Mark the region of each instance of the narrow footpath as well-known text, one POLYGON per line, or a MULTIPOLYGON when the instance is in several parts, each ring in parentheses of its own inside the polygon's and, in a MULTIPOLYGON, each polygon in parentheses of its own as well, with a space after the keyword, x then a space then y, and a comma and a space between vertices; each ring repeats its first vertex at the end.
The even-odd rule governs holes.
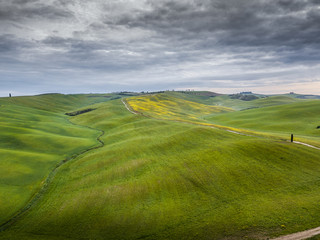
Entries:
POLYGON ((297 141, 293 141, 293 143, 299 144, 312 148, 319 150, 320 150, 320 148, 318 147, 316 147, 312 145, 297 141))
POLYGON ((319 227, 312 229, 295 233, 287 235, 272 239, 273 240, 298 240, 307 239, 320 234, 320 227, 319 227))
POLYGON ((123 103, 127 110, 133 114, 137 114, 137 113, 130 109, 127 104, 123 99, 121 99, 122 103, 123 103))

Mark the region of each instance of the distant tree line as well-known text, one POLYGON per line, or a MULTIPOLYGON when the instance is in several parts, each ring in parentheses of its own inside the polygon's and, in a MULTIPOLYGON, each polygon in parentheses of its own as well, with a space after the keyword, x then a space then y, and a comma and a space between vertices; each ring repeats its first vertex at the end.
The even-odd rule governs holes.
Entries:
POLYGON ((258 99, 260 98, 254 95, 250 95, 244 94, 239 93, 241 94, 235 94, 229 95, 231 99, 237 99, 245 101, 251 101, 257 99, 258 99))

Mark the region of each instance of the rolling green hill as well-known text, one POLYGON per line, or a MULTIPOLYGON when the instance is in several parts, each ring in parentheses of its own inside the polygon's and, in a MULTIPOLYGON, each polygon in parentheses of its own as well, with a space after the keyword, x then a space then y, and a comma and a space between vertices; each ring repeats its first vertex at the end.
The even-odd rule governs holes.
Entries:
POLYGON ((281 95, 277 96, 272 96, 268 97, 260 98, 256 100, 249 101, 245 101, 237 99, 231 99, 228 97, 224 96, 213 99, 213 103, 218 105, 227 106, 232 108, 236 110, 243 110, 253 108, 260 108, 264 107, 281 105, 294 103, 303 101, 303 100, 295 98, 288 96, 284 96, 281 95))
POLYGON ((320 120, 319 116, 320 110, 320 100, 308 100, 306 101, 278 106, 274 106, 247 110, 217 115, 207 118, 209 120, 214 123, 241 128, 264 131, 287 133, 292 133, 301 135, 305 135, 317 137, 320 137, 320 129, 317 129, 317 126, 320 126, 320 120))
POLYGON ((142 96, 132 97, 126 100, 133 110, 146 116, 152 117, 160 119, 175 120, 182 121, 180 120, 189 121, 202 121, 203 117, 209 114, 218 113, 229 112, 233 110, 225 107, 217 106, 212 106, 199 103, 179 98, 174 97, 167 93, 160 93, 162 94, 157 94, 142 96))
POLYGON ((67 96, 59 94, 46 95, 31 97, 22 97, 0 98, 0 224, 4 222, 18 211, 24 207, 34 194, 38 191, 44 180, 52 169, 61 161, 72 156, 72 155, 97 144, 96 137, 100 133, 99 131, 75 125, 68 121, 64 115, 64 111, 69 110, 95 102, 104 101, 106 98, 89 98, 83 95, 71 95, 67 96))
MULTIPOLYGON (((207 115, 194 114, 193 120, 190 118, 191 122, 203 122, 203 125, 211 125, 213 126, 236 131, 251 135, 259 135, 282 138, 283 139, 289 139, 292 132, 296 140, 308 143, 320 147, 320 128, 319 114, 320 100, 316 99, 317 96, 312 96, 314 100, 300 98, 311 97, 307 95, 289 94, 269 96, 270 97, 263 96, 259 99, 249 101, 245 101, 237 99, 233 99, 228 95, 219 95, 208 92, 165 92, 170 97, 175 96, 171 99, 179 98, 182 101, 194 101, 197 103, 204 103, 209 101, 215 103, 214 107, 228 106, 229 111, 219 111, 208 114, 208 112, 202 113, 207 115)), ((172 114, 166 114, 167 119, 173 119, 172 114)), ((154 111, 151 107, 145 114, 149 114, 154 111)), ((167 111, 170 111, 170 107, 166 106, 167 111)), ((182 115, 182 118, 186 119, 186 117, 182 115)), ((186 112, 182 109, 181 111, 186 112)))
POLYGON ((247 101, 242 100, 238 99, 232 99, 230 95, 215 94, 208 92, 203 93, 201 92, 166 92, 167 95, 171 96, 185 100, 196 102, 204 104, 224 107, 231 108, 235 110, 241 110, 253 108, 259 108, 263 107, 279 105, 295 103, 296 102, 301 102, 305 100, 296 97, 301 95, 276 95, 272 96, 258 95, 260 98, 255 100, 247 101))
MULTIPOLYGON (((162 94, 126 98, 128 102, 134 110, 142 111, 143 115, 130 113, 119 99, 90 105, 95 110, 72 117, 67 117, 58 111, 53 113, 35 108, 25 109, 25 113, 17 116, 12 125, 22 125, 24 117, 31 118, 37 113, 41 116, 34 120, 34 127, 53 119, 52 128, 42 126, 41 133, 52 132, 65 132, 56 130, 62 128, 75 138, 84 140, 84 145, 75 142, 64 149, 60 146, 57 150, 48 151, 47 155, 59 150, 63 154, 71 154, 75 146, 86 148, 97 143, 95 139, 102 130, 105 134, 101 138, 105 145, 82 154, 61 165, 39 201, 7 229, 0 233, 0 239, 158 239, 256 239, 293 232, 319 226, 320 202, 320 155, 318 150, 275 139, 235 134, 224 130, 184 122, 196 122, 204 124, 202 117, 220 108, 205 105, 162 94), (80 128, 85 132, 71 131, 70 127, 80 128), (69 123, 66 118, 70 119, 74 124, 69 123)), ((71 111, 76 111, 88 106, 71 107, 69 102, 56 108, 71 111)), ((38 169, 38 165, 28 165, 31 175, 38 169)), ((232 113, 221 113, 221 117, 225 115, 259 110, 254 109, 232 113)), ((42 140, 41 153, 45 151, 47 140, 42 140)), ((13 106, 5 106, 12 112, 17 112, 13 106)), ((24 146, 25 151, 32 149, 32 146, 24 146)), ((26 169, 21 168, 21 173, 28 173, 26 169)), ((49 172, 39 170, 44 176, 49 172)), ((41 157, 43 162, 48 157, 41 157)), ((58 141, 59 137, 51 142, 58 141)), ((17 133, 17 138, 22 134, 17 133)))

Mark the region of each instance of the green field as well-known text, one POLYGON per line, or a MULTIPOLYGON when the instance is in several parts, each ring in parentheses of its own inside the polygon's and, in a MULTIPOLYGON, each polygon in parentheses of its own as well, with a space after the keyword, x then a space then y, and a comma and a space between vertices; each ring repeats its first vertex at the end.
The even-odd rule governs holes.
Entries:
POLYGON ((285 133, 291 133, 300 135, 304 135, 316 137, 320 137, 320 129, 316 129, 320 124, 320 120, 319 116, 320 110, 320 100, 305 100, 305 101, 294 103, 275 106, 251 109, 224 114, 217 115, 207 118, 211 122, 239 128, 252 129, 262 131, 285 133))
POLYGON ((227 107, 206 105, 204 104, 175 97, 170 94, 166 93, 159 94, 155 94, 144 96, 138 96, 129 98, 126 100, 133 110, 146 116, 158 119, 170 120, 183 121, 191 121, 196 122, 203 121, 202 118, 207 115, 212 114, 217 114, 234 111, 232 109, 227 107))
MULTIPOLYGON (((218 95, 214 97, 208 97, 208 92, 202 96, 202 92, 188 92, 184 94, 180 92, 168 92, 164 94, 173 101, 177 98, 189 101, 194 101, 203 104, 208 104, 217 108, 224 107, 228 109, 227 111, 217 111, 207 115, 199 114, 194 119, 188 118, 194 122, 205 122, 220 126, 228 127, 240 132, 247 131, 253 134, 260 134, 289 139, 291 134, 294 134, 294 139, 300 141, 306 142, 314 145, 320 147, 320 128, 316 128, 320 125, 320 120, 319 116, 320 110, 320 100, 314 96, 293 94, 288 94, 272 96, 264 96, 259 99, 251 101, 244 101, 230 98, 228 95, 218 95), (301 99, 301 97, 307 97, 315 99, 301 99)), ((180 108, 183 113, 187 113, 184 108, 180 108)), ((169 119, 174 119, 168 113, 169 119)))
POLYGON ((0 99, 0 154, 1 158, 0 165, 0 223, 4 222, 24 206, 38 190, 49 173, 57 164, 63 160, 71 157, 72 155, 97 144, 96 139, 100 132, 89 128, 72 124, 64 115, 65 111, 95 102, 104 101, 105 99, 100 97, 94 98, 90 98, 80 95, 67 96, 55 94, 31 97, 22 97, 4 98, 0 99))
MULTIPOLYGON (((184 93, 180 92, 166 92, 167 95, 186 100, 200 103, 204 104, 224 107, 231 108, 236 111, 241 110, 255 108, 287 104, 304 101, 305 100, 289 95, 283 95, 267 96, 261 95, 259 99, 251 101, 245 101, 237 99, 233 99, 228 95, 216 95, 212 93, 208 92, 195 92, 197 93, 189 92, 184 93)), ((298 94, 294 96, 299 96, 298 94)))
POLYGON ((257 239, 285 234, 320 226, 320 190, 320 157, 319 150, 287 142, 277 138, 268 138, 262 136, 245 136, 210 127, 210 122, 232 127, 243 128, 258 132, 285 134, 290 131, 290 119, 295 118, 294 126, 299 129, 299 135, 318 141, 319 136, 313 127, 316 122, 320 101, 297 99, 285 96, 275 96, 242 103, 225 96, 210 97, 172 92, 161 94, 125 98, 132 109, 141 113, 134 115, 127 110, 120 99, 109 100, 113 97, 81 95, 49 95, 0 99, 0 120, 2 128, 0 145, 1 163, 0 219, 3 223, 22 208, 41 187, 48 174, 64 159, 70 159, 58 168, 40 199, 6 229, 0 233, 0 239, 257 239), (69 118, 64 113, 90 108, 95 110, 69 118), (96 138, 103 132, 103 147, 96 138), (242 111, 236 111, 254 106, 259 108, 242 111), (265 118, 267 114, 274 115, 273 119, 265 118), (83 153, 94 146, 100 147, 83 153), (81 153, 76 158, 70 156, 81 153))

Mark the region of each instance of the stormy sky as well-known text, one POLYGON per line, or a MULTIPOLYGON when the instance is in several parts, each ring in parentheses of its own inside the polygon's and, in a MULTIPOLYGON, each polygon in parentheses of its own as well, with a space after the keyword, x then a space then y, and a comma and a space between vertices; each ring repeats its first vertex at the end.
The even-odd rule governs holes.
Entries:
POLYGON ((207 90, 224 93, 251 91, 262 93, 283 93, 291 91, 302 93, 320 94, 320 0, 136 0, 0 0, 0 96, 5 96, 10 92, 16 95, 36 94, 52 92, 67 93, 86 93, 122 91, 148 91, 172 89, 184 89, 207 90))

